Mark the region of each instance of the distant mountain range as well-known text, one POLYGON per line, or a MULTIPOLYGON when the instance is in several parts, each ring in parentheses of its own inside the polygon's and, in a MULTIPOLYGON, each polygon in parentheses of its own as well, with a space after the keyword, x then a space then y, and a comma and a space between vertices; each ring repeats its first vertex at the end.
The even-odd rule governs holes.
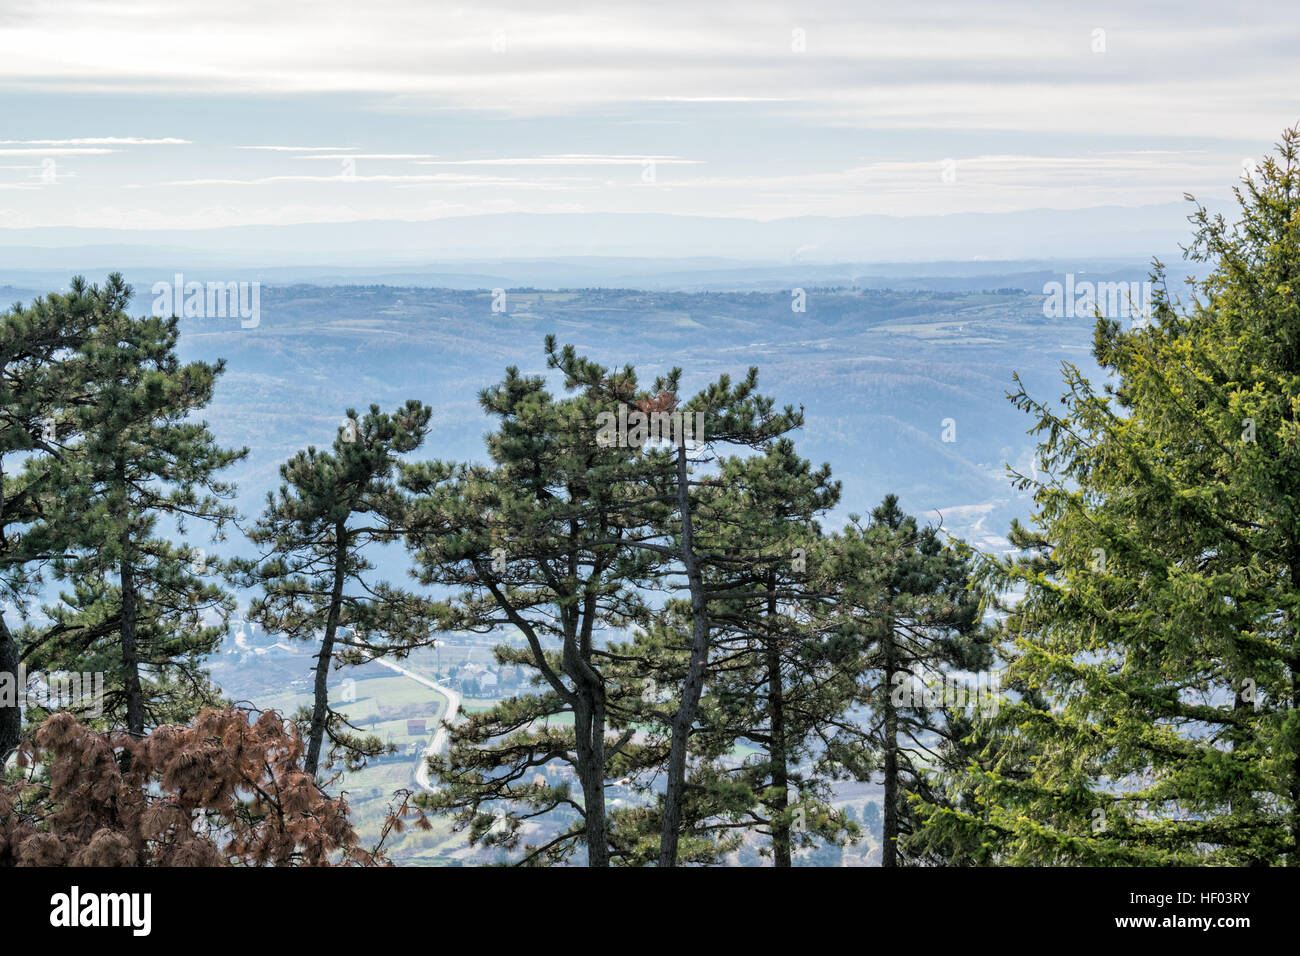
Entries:
POLYGON ((849 285, 856 278, 917 275, 974 276, 1003 270, 1000 264, 1058 262, 1069 271, 1083 262, 1147 262, 1155 255, 1172 262, 1189 235, 1187 202, 1156 205, 905 217, 876 216, 802 217, 766 221, 650 214, 500 214, 418 221, 370 221, 161 230, 63 228, 0 229, 0 285, 24 286, 80 271, 93 276, 111 270, 238 269, 242 277, 282 282, 420 284, 459 288, 530 285, 628 287, 766 287, 795 278, 849 285))

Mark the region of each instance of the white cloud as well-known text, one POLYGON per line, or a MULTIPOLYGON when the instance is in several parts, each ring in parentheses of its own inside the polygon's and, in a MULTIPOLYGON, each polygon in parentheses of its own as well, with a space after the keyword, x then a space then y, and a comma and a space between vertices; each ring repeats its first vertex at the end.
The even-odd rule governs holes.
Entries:
POLYGON ((85 155, 103 155, 118 152, 118 150, 106 148, 87 148, 52 147, 48 148, 0 148, 0 155, 62 156, 85 155))
POLYGON ((589 154, 557 154, 535 157, 501 158, 489 158, 425 161, 416 165, 426 165, 517 166, 606 166, 641 165, 650 162, 660 165, 697 165, 704 161, 687 159, 673 155, 611 155, 589 154))
POLYGON ((314 153, 295 157, 296 159, 341 161, 346 160, 370 160, 393 161, 428 160, 437 158, 437 154, 419 153, 314 153))
POLYGON ((160 145, 189 145, 191 140, 175 138, 105 137, 82 137, 84 138, 56 139, 0 140, 0 145, 55 146, 65 146, 69 147, 88 146, 160 145))
POLYGON ((305 153, 312 152, 341 152, 355 149, 358 147, 336 146, 300 146, 278 145, 242 145, 234 148, 244 150, 305 153))
POLYGON ((420 184, 441 184, 461 186, 524 186, 532 188, 557 188, 563 184, 556 179, 544 180, 526 180, 503 177, 489 177, 447 174, 379 174, 365 175, 341 173, 332 175, 288 174, 245 179, 231 178, 202 178, 166 181, 153 184, 132 184, 126 188, 140 189, 154 186, 171 187, 218 186, 258 186, 297 183, 339 183, 344 184, 369 183, 420 184))

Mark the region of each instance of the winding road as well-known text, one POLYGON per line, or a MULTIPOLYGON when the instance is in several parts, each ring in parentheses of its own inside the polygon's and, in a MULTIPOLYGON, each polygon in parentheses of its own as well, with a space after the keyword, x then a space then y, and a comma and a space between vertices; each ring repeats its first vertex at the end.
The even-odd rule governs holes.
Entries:
POLYGON ((415 779, 418 786, 426 792, 433 793, 439 789, 430 783, 427 758, 445 752, 449 741, 449 729, 447 725, 455 720, 461 705, 461 694, 448 686, 443 685, 383 658, 377 658, 372 660, 441 694, 447 701, 447 709, 439 720, 437 729, 432 740, 419 757, 415 772, 415 779))

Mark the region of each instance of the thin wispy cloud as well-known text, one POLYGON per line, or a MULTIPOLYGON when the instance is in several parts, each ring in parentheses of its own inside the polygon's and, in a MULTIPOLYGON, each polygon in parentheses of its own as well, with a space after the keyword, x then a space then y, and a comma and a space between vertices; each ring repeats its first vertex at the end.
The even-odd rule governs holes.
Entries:
POLYGON ((438 154, 421 153, 319 153, 302 155, 295 158, 310 160, 332 160, 336 161, 349 160, 407 161, 436 159, 438 154))
POLYGON ((234 148, 242 150, 304 153, 320 151, 321 152, 343 152, 356 149, 358 147, 342 146, 301 146, 279 145, 241 145, 234 148))
POLYGON ((60 147, 150 145, 190 145, 192 140, 174 138, 113 137, 89 137, 53 139, 0 140, 0 145, 50 146, 60 147))
POLYGON ((218 186, 262 186, 295 183, 443 183, 462 186, 535 186, 539 188, 548 188, 557 184, 556 180, 527 180, 499 177, 461 176, 450 174, 376 174, 364 175, 341 173, 332 175, 314 175, 298 174, 269 176, 251 179, 213 178, 165 181, 153 184, 130 184, 125 188, 140 189, 152 186, 173 187, 218 186))
POLYGON ((10 155, 19 156, 23 155, 38 156, 79 156, 104 155, 118 152, 118 150, 107 148, 61 147, 50 147, 48 148, 0 148, 0 155, 10 155))
POLYGON ((651 163, 666 165, 696 165, 704 162, 670 155, 604 155, 582 154, 561 154, 548 156, 503 158, 485 158, 425 161, 416 165, 477 166, 627 166, 651 163))

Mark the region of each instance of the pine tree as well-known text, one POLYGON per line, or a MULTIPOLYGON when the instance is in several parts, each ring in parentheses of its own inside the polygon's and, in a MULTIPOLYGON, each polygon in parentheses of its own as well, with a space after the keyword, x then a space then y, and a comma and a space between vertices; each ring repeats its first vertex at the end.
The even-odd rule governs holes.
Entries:
MULTIPOLYGON (((85 402, 85 348, 100 318, 123 310, 130 294, 119 275, 113 274, 103 288, 88 286, 80 276, 72 280, 69 293, 44 296, 25 308, 18 304, 0 318, 0 598, 22 609, 38 594, 42 566, 64 553, 76 524, 67 519, 53 487, 50 464, 63 460, 74 438, 70 416, 76 405, 85 402)), ((0 767, 18 744, 21 735, 20 674, 25 654, 61 633, 59 626, 23 628, 22 641, 0 609, 0 767)))
MULTIPOLYGON (((181 369, 174 355, 176 327, 155 319, 134 320, 125 311, 132 291, 115 274, 101 291, 75 279, 71 296, 42 299, 29 313, 28 331, 44 327, 49 333, 36 364, 28 363, 24 394, 30 416, 38 403, 46 408, 41 433, 41 457, 29 460, 20 480, 22 492, 14 500, 27 509, 25 533, 7 537, 16 560, 8 566, 22 578, 25 563, 48 566, 55 577, 73 585, 64 602, 46 610, 54 626, 26 625, 16 637, 26 665, 37 669, 107 672, 106 717, 142 734, 147 696, 139 675, 145 666, 153 668, 155 718, 167 719, 213 697, 199 671, 196 650, 211 645, 216 633, 201 621, 205 606, 224 606, 222 594, 193 580, 184 567, 194 555, 149 534, 161 514, 182 532, 187 517, 209 517, 219 525, 229 516, 210 496, 197 494, 205 480, 191 477, 205 467, 205 429, 180 421, 205 402, 217 369, 196 364, 181 369), (184 463, 179 482, 164 474, 176 460, 184 463), (141 642, 147 642, 148 661, 141 658, 141 642), (125 543, 130 560, 118 561, 125 543)), ((222 467, 236 456, 215 452, 214 467, 222 467)), ((221 496, 231 490, 215 483, 208 489, 221 496)))
POLYGON ((908 792, 921 788, 926 765, 935 759, 934 746, 952 733, 945 727, 943 689, 947 672, 984 670, 993 662, 990 635, 981 625, 981 600, 972 585, 970 556, 961 547, 945 545, 936 527, 921 527, 898 507, 898 497, 891 494, 873 511, 867 524, 853 516, 849 526, 830 543, 825 572, 834 594, 841 635, 852 642, 840 665, 858 677, 857 702, 869 712, 866 726, 842 725, 828 742, 825 759, 844 767, 863 780, 878 769, 884 786, 882 867, 899 865, 898 841, 904 830, 908 792))
POLYGON ((313 705, 308 723, 305 771, 317 774, 326 736, 350 767, 384 749, 376 737, 359 735, 329 703, 328 678, 333 665, 362 662, 384 655, 404 656, 411 648, 428 645, 432 610, 430 602, 406 590, 369 579, 374 566, 364 554, 367 548, 401 540, 404 502, 395 482, 399 456, 419 448, 427 432, 432 409, 412 399, 390 416, 374 404, 360 420, 351 408, 328 453, 309 447, 281 466, 282 484, 278 494, 269 493, 265 510, 247 537, 268 552, 261 560, 235 562, 236 579, 246 586, 259 586, 264 593, 250 603, 249 616, 267 629, 299 641, 321 640, 315 667, 313 705))
MULTIPOLYGON (((659 867, 676 866, 687 786, 689 740, 695 729, 711 646, 707 576, 711 562, 720 560, 702 549, 696 540, 698 489, 711 480, 703 474, 717 465, 722 449, 762 449, 803 424, 803 414, 787 406, 778 412, 774 400, 757 392, 758 369, 751 366, 745 378, 736 383, 726 374, 684 402, 679 396, 682 371, 676 367, 656 380, 648 392, 635 392, 635 381, 626 382, 625 398, 636 406, 627 416, 639 415, 649 426, 638 438, 661 439, 636 442, 644 453, 649 494, 640 509, 657 533, 626 542, 629 548, 670 560, 659 572, 659 581, 677 579, 676 587, 690 602, 691 628, 687 662, 670 725, 669 748, 662 805, 659 867), (700 421, 689 440, 681 424, 665 443, 662 429, 655 435, 653 422, 663 420, 677 415, 680 423, 700 421)), ((571 345, 557 351, 553 336, 547 339, 548 364, 564 372, 568 389, 602 390, 610 384, 601 368, 577 356, 571 345)), ((731 558, 733 567, 743 559, 731 558)))
MULTIPOLYGON (((854 832, 830 807, 830 780, 806 770, 819 736, 843 716, 854 700, 855 683, 827 655, 822 646, 829 636, 815 607, 822 601, 807 567, 821 540, 816 517, 836 504, 840 490, 825 464, 817 471, 795 454, 793 441, 782 437, 758 455, 731 457, 720 462, 718 476, 699 490, 700 549, 713 556, 706 582, 710 603, 711 648, 698 724, 691 736, 692 771, 690 795, 684 805, 680 859, 705 860, 704 834, 751 831, 770 839, 767 849, 777 867, 789 867, 796 845, 811 845, 815 836, 832 842, 854 832), (737 745, 755 749, 755 756, 738 763, 732 756, 737 745)), ((636 644, 657 686, 680 685, 685 656, 677 649, 689 646, 689 605, 677 601, 676 613, 664 617, 636 644)))
POLYGON ((181 364, 176 355, 178 320, 152 317, 133 318, 124 311, 131 289, 118 285, 114 301, 121 307, 99 315, 80 367, 83 398, 67 415, 77 443, 50 467, 50 495, 57 497, 64 519, 77 525, 66 556, 52 562, 55 577, 73 586, 48 613, 57 622, 58 638, 42 644, 33 659, 44 666, 106 671, 105 719, 140 737, 148 725, 186 719, 219 697, 202 672, 202 657, 216 646, 225 627, 209 623, 208 615, 227 616, 233 601, 210 577, 221 563, 189 545, 176 545, 162 535, 184 535, 190 522, 210 525, 218 540, 235 512, 228 502, 235 490, 218 475, 247 452, 220 448, 205 424, 192 416, 210 402, 223 362, 181 364))
POLYGON ((422 583, 448 588, 455 594, 444 606, 443 629, 488 632, 511 627, 525 643, 497 647, 497 661, 525 668, 537 690, 501 702, 486 713, 470 715, 451 730, 451 753, 433 764, 443 787, 428 804, 457 814, 457 826, 469 828, 471 841, 511 850, 520 846, 522 824, 535 816, 572 813, 573 819, 548 844, 523 847, 521 863, 555 863, 570 859, 584 845, 588 866, 609 866, 612 853, 606 787, 639 766, 640 750, 627 723, 627 700, 640 691, 610 678, 614 662, 602 638, 629 621, 645 620, 646 610, 638 588, 651 582, 660 556, 630 550, 626 542, 651 535, 643 511, 649 473, 637 447, 599 441, 599 417, 637 393, 635 372, 585 365, 593 384, 574 395, 557 400, 546 388, 544 378, 524 376, 511 366, 502 382, 480 393, 480 404, 497 422, 486 443, 491 465, 461 465, 433 462, 403 468, 403 483, 415 496, 408 539, 422 583), (581 795, 573 794, 565 777, 576 776, 581 795))

